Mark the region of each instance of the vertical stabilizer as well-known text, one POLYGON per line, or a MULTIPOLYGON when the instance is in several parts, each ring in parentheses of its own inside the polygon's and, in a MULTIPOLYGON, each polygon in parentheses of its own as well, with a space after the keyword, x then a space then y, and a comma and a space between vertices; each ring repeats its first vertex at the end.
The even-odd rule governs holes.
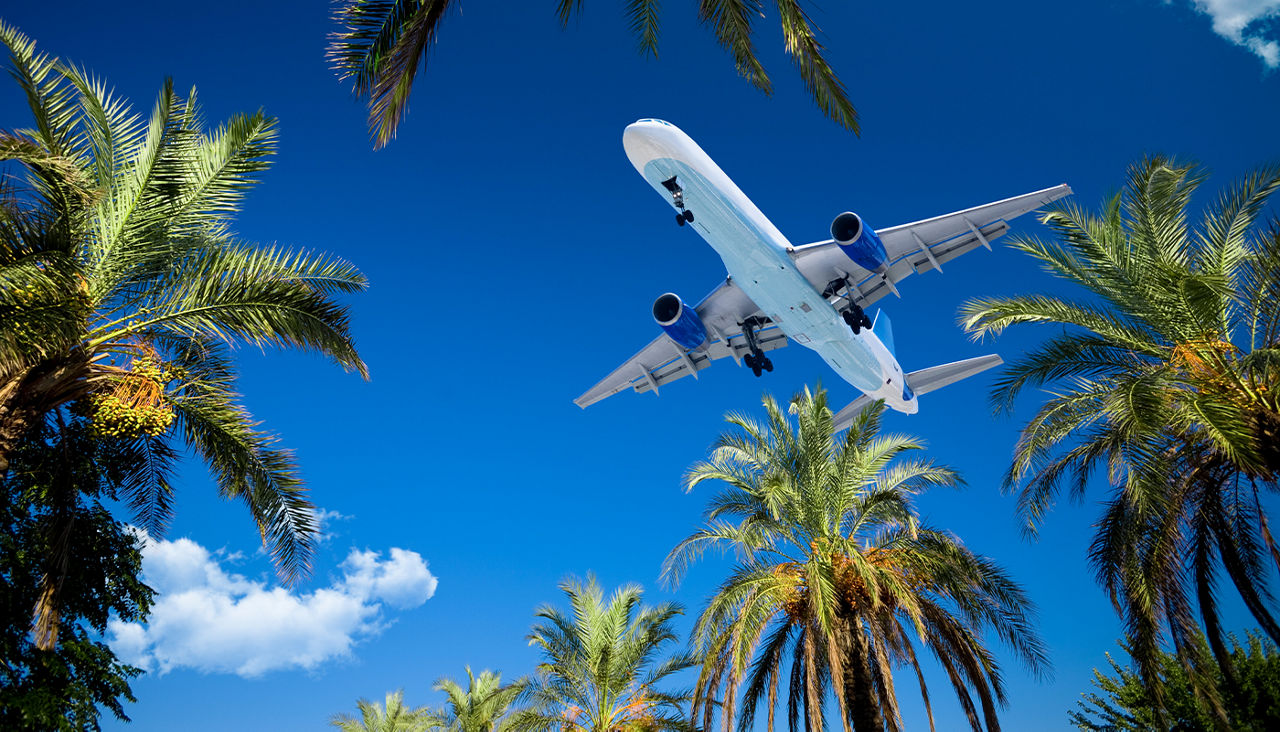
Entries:
POLYGON ((891 323, 889 318, 883 309, 877 310, 877 314, 872 327, 873 332, 885 346, 891 355, 896 358, 896 353, 894 345, 891 323))

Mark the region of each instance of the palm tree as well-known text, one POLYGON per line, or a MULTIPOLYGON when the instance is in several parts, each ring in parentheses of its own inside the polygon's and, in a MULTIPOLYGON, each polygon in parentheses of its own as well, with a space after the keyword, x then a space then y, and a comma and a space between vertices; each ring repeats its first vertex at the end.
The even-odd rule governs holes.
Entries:
POLYGON ((446 677, 437 680, 432 689, 445 692, 447 696, 447 706, 428 715, 433 727, 448 732, 504 732, 509 725, 508 709, 523 692, 527 679, 522 678, 505 685, 501 684, 501 674, 483 670, 478 678, 473 675, 471 668, 466 666, 467 686, 464 690, 458 683, 446 677))
POLYGON ((560 585, 570 601, 570 614, 546 605, 535 611, 541 622, 533 627, 528 640, 542 651, 543 659, 526 690, 527 706, 514 713, 509 728, 518 732, 653 732, 689 729, 681 707, 690 699, 686 692, 661 691, 658 687, 668 676, 696 665, 692 657, 680 652, 659 661, 658 655, 667 644, 677 641, 670 621, 683 612, 677 604, 667 602, 655 607, 641 606, 642 591, 638 585, 622 585, 606 602, 601 588, 593 575, 584 583, 570 578, 560 585))
MULTIPOLYGON (((1280 221, 1264 232, 1256 224, 1264 206, 1280 185, 1280 169, 1261 170, 1227 189, 1195 225, 1188 224, 1188 201, 1206 177, 1195 167, 1155 156, 1131 167, 1126 185, 1095 214, 1071 204, 1056 205, 1041 217, 1056 238, 1016 237, 1012 246, 1036 259, 1051 274, 1083 290, 1084 297, 1036 295, 971 300, 961 307, 961 323, 976 336, 997 335, 1017 323, 1051 324, 1056 332, 1036 349, 1008 365, 992 394, 998 410, 1008 411, 1027 387, 1047 386, 1050 396, 1023 430, 1005 486, 1019 495, 1019 512, 1033 535, 1064 487, 1073 499, 1082 500, 1092 476, 1104 470, 1111 488, 1089 557, 1125 626, 1144 680, 1159 694, 1159 655, 1162 638, 1171 637, 1179 659, 1196 667, 1200 692, 1216 698, 1206 660, 1194 640, 1201 625, 1230 688, 1234 681, 1218 608, 1218 581, 1223 571, 1270 638, 1280 641, 1280 629, 1271 613, 1265 557, 1275 544, 1259 494, 1277 489, 1280 478, 1280 221)), ((1214 701, 1221 724, 1227 723, 1220 704, 1214 701)))
POLYGON ((803 391, 785 411, 771 396, 764 397, 765 423, 732 412, 725 419, 737 429, 720 436, 708 460, 691 466, 684 480, 689 491, 708 480, 726 484, 710 502, 703 527, 671 551, 663 577, 677 584, 691 563, 711 549, 733 552, 739 561, 696 621, 692 641, 704 660, 695 696, 704 730, 712 728, 716 697, 720 699, 724 732, 734 732, 735 707, 739 707, 738 732, 753 729, 757 707, 764 701, 769 732, 774 729, 780 682, 786 672, 788 729, 824 730, 823 700, 830 688, 844 729, 860 732, 902 729, 893 676, 894 667, 909 666, 917 677, 932 730, 933 716, 916 646, 927 648, 945 671, 973 729, 1000 729, 996 709, 1007 701, 999 665, 983 639, 989 628, 1037 675, 1048 670, 1047 658, 1030 620, 1034 608, 1020 587, 990 560, 966 549, 955 537, 921 524, 911 497, 932 487, 959 485, 955 471, 909 454, 922 448, 912 437, 879 433, 882 405, 862 411, 841 441, 836 437, 824 390, 803 391))
MULTIPOLYGON (((357 96, 369 97, 369 126, 376 148, 391 142, 405 113, 414 78, 435 41, 444 17, 460 3, 455 0, 346 0, 334 9, 334 19, 343 29, 331 35, 328 58, 342 80, 352 79, 357 96)), ((819 32, 799 0, 776 0, 785 50, 794 59, 806 88, 826 116, 857 135, 859 130, 858 115, 847 96, 846 89, 825 58, 819 32)), ((772 94, 772 82, 756 55, 752 24, 763 15, 759 0, 699 0, 698 7, 699 21, 711 27, 720 46, 730 54, 741 76, 764 93, 772 94)), ((657 56, 659 37, 659 0, 625 0, 625 9, 641 55, 657 56)), ((557 0, 557 12, 563 27, 583 7, 583 0, 557 0)))
POLYGON ((405 707, 402 701, 403 690, 386 693, 385 710, 381 704, 363 699, 358 700, 357 704, 360 714, 360 718, 345 714, 336 714, 330 720, 330 725, 346 732, 425 732, 435 727, 427 707, 411 708, 405 707))
MULTIPOLYGON (((244 501, 285 580, 306 571, 317 527, 292 457, 238 403, 230 351, 234 345, 281 346, 321 352, 347 369, 366 374, 351 337, 347 309, 336 296, 365 288, 365 278, 351 265, 333 257, 240 242, 228 230, 241 201, 275 150, 276 122, 260 113, 236 116, 210 132, 203 129, 194 89, 184 100, 166 81, 149 117, 138 116, 100 80, 35 49, 35 44, 9 25, 0 23, 0 41, 8 51, 11 71, 26 95, 35 124, 30 130, 0 130, 0 161, 14 161, 26 177, 7 175, 0 193, 0 471, 7 469, 9 453, 38 423, 65 420, 71 412, 91 418, 99 437, 136 456, 122 491, 142 527, 160 532, 172 508, 171 475, 183 445, 205 459, 223 496, 244 501)), ((38 633, 45 648, 55 642, 58 573, 51 570, 38 633)), ((50 502, 72 502, 73 495, 50 496, 50 502)))

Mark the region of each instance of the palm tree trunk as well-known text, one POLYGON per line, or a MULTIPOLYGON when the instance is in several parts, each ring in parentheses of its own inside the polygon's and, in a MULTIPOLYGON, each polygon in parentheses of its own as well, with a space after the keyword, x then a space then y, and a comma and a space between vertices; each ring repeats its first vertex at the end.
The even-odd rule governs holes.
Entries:
POLYGON ((0 386, 0 475, 8 470, 9 456, 34 425, 49 411, 81 396, 90 389, 90 359, 78 350, 61 359, 43 362, 8 376, 0 386))
POLYGON ((815 637, 809 635, 812 631, 807 631, 805 635, 810 637, 803 638, 804 648, 805 690, 804 700, 805 704, 806 732, 820 732, 825 729, 823 719, 821 681, 818 671, 816 644, 820 641, 815 637))
POLYGON ((0 476, 8 471, 8 457, 28 431, 38 416, 34 409, 30 408, 21 397, 24 385, 30 372, 26 372, 8 381, 0 390, 0 476))
POLYGON ((46 569, 40 580, 41 591, 33 615, 32 631, 39 649, 48 651, 56 648, 60 626, 60 593, 67 577, 75 522, 75 508, 79 502, 79 487, 74 483, 73 457, 70 453, 61 413, 57 414, 59 440, 55 448, 62 454, 45 499, 51 509, 46 528, 48 538, 49 554, 45 559, 46 569))
POLYGON ((854 732, 884 732, 884 721, 875 692, 870 667, 870 649, 855 617, 840 618, 837 640, 844 656, 844 682, 843 691, 846 707, 849 711, 850 721, 854 732))

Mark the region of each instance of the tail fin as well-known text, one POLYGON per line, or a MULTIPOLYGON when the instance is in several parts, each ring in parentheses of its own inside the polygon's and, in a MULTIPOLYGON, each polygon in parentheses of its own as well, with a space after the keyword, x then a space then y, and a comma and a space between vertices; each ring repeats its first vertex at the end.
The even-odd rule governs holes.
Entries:
MULTIPOLYGON (((991 354, 914 371, 906 375, 907 386, 918 396, 929 393, 994 367, 1003 363, 1001 356, 991 354)), ((874 400, 866 394, 856 399, 834 415, 835 432, 848 428, 857 414, 871 404, 874 400)), ((877 315, 877 327, 883 313, 877 315)))
POLYGON ((893 338, 892 326, 889 318, 884 310, 881 309, 877 311, 876 317, 872 326, 872 331, 885 346, 891 355, 896 355, 893 338))

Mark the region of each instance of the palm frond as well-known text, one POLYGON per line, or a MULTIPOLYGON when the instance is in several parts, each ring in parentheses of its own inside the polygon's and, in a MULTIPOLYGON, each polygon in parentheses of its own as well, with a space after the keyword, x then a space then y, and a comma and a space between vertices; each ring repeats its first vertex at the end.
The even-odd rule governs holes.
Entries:
POLYGON ((785 50, 793 59, 799 69, 804 84, 823 113, 842 127, 856 134, 860 133, 858 113, 850 101, 845 88, 824 56, 824 49, 808 16, 797 0, 778 0, 778 8, 782 23, 785 50))

